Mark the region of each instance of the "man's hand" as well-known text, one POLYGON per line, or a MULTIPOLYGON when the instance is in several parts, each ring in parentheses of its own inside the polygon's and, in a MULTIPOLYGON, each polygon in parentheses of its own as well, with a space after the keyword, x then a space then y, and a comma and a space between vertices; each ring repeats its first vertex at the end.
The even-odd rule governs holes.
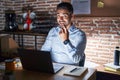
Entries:
POLYGON ((66 40, 68 40, 69 36, 69 33, 66 27, 65 28, 65 24, 62 28, 61 26, 61 31, 59 33, 60 37, 63 42, 66 40))

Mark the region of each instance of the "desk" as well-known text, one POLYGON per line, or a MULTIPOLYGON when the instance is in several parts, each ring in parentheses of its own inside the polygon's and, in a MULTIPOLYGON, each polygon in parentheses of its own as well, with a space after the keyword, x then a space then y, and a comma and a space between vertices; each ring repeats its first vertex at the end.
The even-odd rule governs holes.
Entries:
POLYGON ((2 30, 1 29, 0 34, 8 34, 13 35, 13 39, 15 40, 15 35, 19 35, 17 36, 18 38, 18 42, 19 46, 23 48, 24 46, 24 42, 23 35, 30 35, 35 37, 34 41, 35 43, 35 48, 37 51, 37 36, 47 36, 47 34, 43 33, 45 34, 41 33, 37 33, 30 31, 19 31, 9 32, 2 30))
POLYGON ((104 66, 102 65, 96 67, 97 71, 102 72, 114 74, 120 75, 120 72, 115 72, 104 70, 104 66))
POLYGON ((96 79, 97 77, 97 80, 120 80, 120 73, 108 71, 104 70, 104 66, 103 65, 99 65, 101 66, 96 67, 97 71, 96 77, 97 75, 96 79))
POLYGON ((63 74, 65 69, 66 69, 70 66, 68 65, 66 66, 62 69, 62 70, 55 74, 45 73, 38 72, 28 71, 21 69, 15 70, 13 74, 8 76, 7 75, 3 77, 5 78, 8 77, 11 78, 8 80, 96 80, 96 69, 94 69, 88 68, 88 69, 85 73, 78 77, 72 76, 68 76, 63 74))

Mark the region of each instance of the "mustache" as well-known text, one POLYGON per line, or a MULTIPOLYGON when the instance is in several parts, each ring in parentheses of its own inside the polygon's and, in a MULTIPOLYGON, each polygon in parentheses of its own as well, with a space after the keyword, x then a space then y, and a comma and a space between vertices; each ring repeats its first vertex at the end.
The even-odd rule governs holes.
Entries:
POLYGON ((59 21, 59 23, 65 23, 65 21, 59 21))

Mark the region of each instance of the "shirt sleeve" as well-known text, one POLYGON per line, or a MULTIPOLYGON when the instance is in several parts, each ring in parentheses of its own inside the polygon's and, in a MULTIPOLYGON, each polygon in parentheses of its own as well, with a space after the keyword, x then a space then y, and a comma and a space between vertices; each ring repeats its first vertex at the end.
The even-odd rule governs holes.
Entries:
POLYGON ((77 37, 75 41, 74 39, 75 43, 72 43, 71 41, 67 44, 65 45, 66 51, 66 53, 73 62, 74 63, 78 63, 83 57, 81 56, 84 56, 84 52, 86 45, 86 35, 84 34, 80 35, 75 36, 77 37))
POLYGON ((47 36, 45 41, 41 48, 42 51, 50 51, 51 50, 52 38, 52 29, 51 29, 48 34, 48 36, 47 36))

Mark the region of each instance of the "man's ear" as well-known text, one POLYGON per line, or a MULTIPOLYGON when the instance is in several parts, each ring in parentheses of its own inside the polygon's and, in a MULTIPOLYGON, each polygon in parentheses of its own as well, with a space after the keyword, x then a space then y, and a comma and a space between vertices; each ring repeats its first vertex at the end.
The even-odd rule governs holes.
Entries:
POLYGON ((75 17, 75 15, 73 13, 71 16, 71 20, 73 21, 75 17))

